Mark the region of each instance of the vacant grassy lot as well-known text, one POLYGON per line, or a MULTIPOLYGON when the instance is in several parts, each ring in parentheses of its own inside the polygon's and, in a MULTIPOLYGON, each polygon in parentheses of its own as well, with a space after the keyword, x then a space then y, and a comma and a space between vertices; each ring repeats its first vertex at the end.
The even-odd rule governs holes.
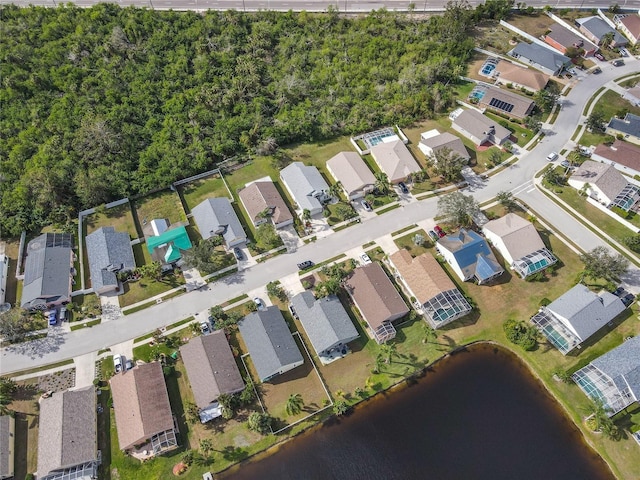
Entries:
POLYGON ((154 219, 160 219, 164 218, 168 219, 171 224, 184 221, 187 219, 179 197, 177 193, 167 189, 145 197, 136 200, 133 204, 138 224, 141 228, 148 222, 154 219))
POLYGON ((113 226, 117 232, 127 232, 131 239, 139 238, 132 212, 131 204, 128 202, 112 208, 98 208, 96 212, 83 218, 86 230, 85 234, 87 235, 104 226, 113 226))
POLYGON ((540 38, 540 36, 544 35, 555 22, 548 16, 539 11, 532 15, 525 14, 521 15, 512 15, 508 18, 507 22, 531 35, 536 38, 540 38))
POLYGON ((22 287, 22 282, 18 282, 16 279, 16 272, 19 248, 19 238, 16 238, 3 240, 5 243, 5 248, 4 253, 9 259, 9 266, 7 275, 5 297, 5 301, 12 304, 16 304, 21 297, 18 294, 18 286, 22 287))
POLYGON ((189 213, 194 207, 206 199, 212 197, 226 197, 231 199, 225 183, 220 175, 216 175, 207 178, 194 181, 180 186, 179 189, 180 193, 183 197, 189 213))
POLYGON ((612 90, 607 90, 597 102, 593 111, 602 112, 604 115, 606 122, 612 117, 617 115, 622 117, 624 113, 628 112, 636 115, 640 115, 640 107, 636 107, 626 100, 621 97, 618 93, 612 90))
POLYGON ((18 388, 13 397, 13 401, 8 405, 8 409, 15 412, 15 453, 14 462, 15 473, 14 478, 19 479, 23 479, 29 473, 36 472, 37 466, 38 428, 39 415, 38 392, 38 379, 35 378, 24 381, 18 382, 18 388))

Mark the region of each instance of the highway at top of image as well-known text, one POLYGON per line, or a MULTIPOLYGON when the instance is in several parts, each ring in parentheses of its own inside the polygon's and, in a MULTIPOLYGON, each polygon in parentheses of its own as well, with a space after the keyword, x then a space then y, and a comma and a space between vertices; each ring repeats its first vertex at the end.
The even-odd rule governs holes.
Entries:
MULTIPOLYGON (((304 10, 318 12, 326 11, 331 7, 343 12, 367 12, 384 8, 395 11, 407 11, 412 3, 415 12, 443 11, 449 0, 420 0, 413 2, 406 0, 363 1, 359 0, 114 0, 109 2, 124 6, 146 7, 156 9, 191 10, 204 11, 209 10, 227 10, 231 9, 249 11, 267 10, 282 11, 300 11, 304 10)), ((600 0, 529 0, 525 5, 537 8, 542 8, 547 5, 557 8, 608 8, 612 3, 600 0)), ((36 5, 43 6, 56 6, 68 2, 56 0, 20 0, 6 1, 2 0, 2 4, 13 3, 20 6, 36 5)), ((617 2, 622 9, 640 9, 640 0, 622 0, 617 2)), ((97 0, 77 0, 70 2, 82 7, 87 7, 104 2, 97 0)), ((484 3, 476 0, 470 0, 469 3, 473 6, 484 3)))
MULTIPOLYGON (((437 197, 424 200, 411 202, 390 213, 380 215, 301 247, 296 252, 278 256, 211 284, 207 290, 190 292, 132 314, 85 329, 68 332, 54 331, 46 338, 3 349, 0 358, 0 373, 9 373, 50 364, 109 347, 140 336, 257 288, 275 279, 282 278, 297 271, 296 263, 310 259, 317 263, 406 226, 434 216, 437 208, 437 197)), ((470 191, 480 203, 492 198, 500 191, 512 191, 522 199, 548 223, 564 234, 585 251, 606 243, 532 186, 531 180, 536 172, 546 164, 546 155, 552 151, 561 151, 569 141, 577 125, 581 122, 584 105, 599 87, 616 78, 638 71, 639 61, 630 57, 625 66, 616 68, 603 63, 603 72, 598 75, 588 75, 575 85, 567 97, 563 97, 563 104, 555 123, 533 150, 523 153, 519 161, 470 191)), ((629 277, 630 286, 637 292, 640 272, 634 266, 629 277)))

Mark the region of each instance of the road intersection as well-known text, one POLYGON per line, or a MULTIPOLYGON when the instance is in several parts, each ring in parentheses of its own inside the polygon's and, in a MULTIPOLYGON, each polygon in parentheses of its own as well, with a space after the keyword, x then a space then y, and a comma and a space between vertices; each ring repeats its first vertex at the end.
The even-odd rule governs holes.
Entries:
MULTIPOLYGON (((81 356, 125 342, 198 313, 262 286, 275 279, 282 278, 297 272, 296 264, 307 259, 318 263, 407 226, 434 217, 437 209, 437 197, 405 204, 389 213, 377 216, 300 247, 294 252, 278 256, 212 283, 205 289, 190 292, 129 315, 85 329, 66 332, 55 330, 48 337, 2 349, 0 359, 0 373, 4 374, 42 366, 81 356)), ((501 191, 511 191, 528 205, 547 223, 585 251, 606 243, 537 189, 532 182, 535 173, 545 166, 547 153, 574 148, 570 138, 576 128, 584 119, 582 113, 584 106, 598 88, 616 78, 639 71, 639 61, 630 58, 625 66, 616 68, 603 65, 603 73, 583 77, 563 100, 563 104, 555 123, 547 128, 546 135, 532 150, 520 152, 518 162, 465 193, 471 193, 480 203, 489 200, 501 191)), ((640 289, 640 270, 633 266, 627 280, 632 291, 640 289)))

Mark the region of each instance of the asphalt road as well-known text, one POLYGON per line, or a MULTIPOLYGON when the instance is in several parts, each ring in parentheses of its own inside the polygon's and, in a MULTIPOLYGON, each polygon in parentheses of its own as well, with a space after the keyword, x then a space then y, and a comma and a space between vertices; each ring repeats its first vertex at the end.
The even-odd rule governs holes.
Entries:
MULTIPOLYGON (((4 374, 45 365, 99 350, 135 338, 233 298, 297 271, 296 264, 304 260, 311 260, 317 263, 418 221, 434 217, 438 200, 434 198, 408 204, 389 213, 372 218, 358 225, 339 231, 317 241, 303 246, 293 253, 279 256, 211 284, 208 290, 191 292, 119 319, 97 325, 89 329, 70 332, 54 331, 46 338, 3 349, 0 359, 0 372, 4 374)), ((567 143, 581 119, 584 105, 597 89, 611 80, 639 70, 640 61, 628 58, 624 67, 603 66, 602 74, 585 76, 564 99, 563 106, 552 129, 534 149, 523 154, 519 162, 490 179, 468 189, 480 203, 493 197, 500 191, 512 191, 538 213, 545 221, 564 233, 585 251, 605 243, 532 186, 532 178, 546 163, 546 155, 552 151, 560 151, 567 143)), ((629 277, 631 282, 640 284, 640 270, 633 268, 629 277)))
MULTIPOLYGON (((125 6, 148 7, 153 9, 194 10, 200 11, 213 10, 226 10, 231 9, 249 11, 267 10, 282 11, 311 11, 318 12, 327 11, 329 7, 333 7, 342 12, 366 12, 383 8, 396 11, 407 11, 412 2, 415 12, 444 11, 448 0, 426 0, 422 1, 396 0, 372 1, 350 0, 201 0, 117 0, 110 2, 125 6)), ((583 8, 588 9, 600 7, 608 8, 612 2, 598 0, 530 0, 525 4, 538 8, 550 5, 556 8, 583 8)), ((12 3, 22 6, 34 5, 49 6, 65 3, 58 0, 14 0, 9 2, 3 0, 2 3, 12 3)), ((623 0, 618 2, 622 9, 640 9, 640 0, 623 0)), ((97 0, 77 0, 70 2, 82 7, 87 7, 104 2, 97 0)), ((476 5, 484 2, 476 0, 470 0, 470 5, 476 5)))

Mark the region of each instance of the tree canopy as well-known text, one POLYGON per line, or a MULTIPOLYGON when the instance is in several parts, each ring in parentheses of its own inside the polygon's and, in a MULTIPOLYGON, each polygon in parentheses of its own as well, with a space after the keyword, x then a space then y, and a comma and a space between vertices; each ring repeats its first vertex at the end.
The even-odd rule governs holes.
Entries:
POLYGON ((620 254, 612 254, 605 246, 600 246, 580 256, 580 260, 584 263, 584 274, 593 279, 597 279, 601 278, 611 282, 616 282, 620 281, 620 277, 626 272, 629 267, 629 260, 620 254))
POLYGON ((469 226, 473 221, 473 216, 480 212, 479 203, 470 195, 466 195, 457 191, 439 197, 438 202, 438 215, 444 218, 446 222, 459 226, 469 226))
POLYGON ((1 64, 0 155, 0 229, 10 236, 52 223, 66 223, 78 208, 94 207, 110 200, 143 193, 213 167, 224 158, 240 153, 273 152, 279 145, 327 138, 390 124, 406 124, 446 110, 453 104, 451 85, 461 73, 474 45, 468 31, 479 15, 497 15, 496 7, 475 13, 465 2, 450 3, 445 14, 421 21, 382 10, 358 18, 341 18, 335 11, 327 14, 260 12, 250 14, 234 11, 195 13, 126 8, 107 3, 85 9, 67 5, 56 8, 2 6, 1 64))

